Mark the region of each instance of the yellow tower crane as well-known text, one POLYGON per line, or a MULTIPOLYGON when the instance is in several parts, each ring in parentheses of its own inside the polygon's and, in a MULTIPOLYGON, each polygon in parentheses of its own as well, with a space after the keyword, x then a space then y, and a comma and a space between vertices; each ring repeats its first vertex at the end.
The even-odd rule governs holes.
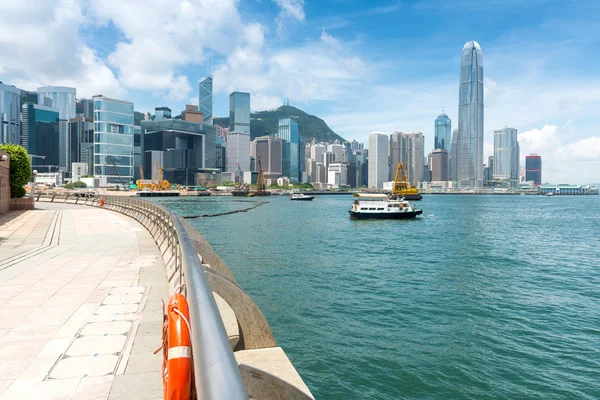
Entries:
POLYGON ((395 178, 394 183, 390 197, 393 198, 403 198, 407 200, 421 200, 422 196, 417 188, 414 187, 409 184, 407 175, 403 163, 399 162, 397 166, 397 169, 395 178))

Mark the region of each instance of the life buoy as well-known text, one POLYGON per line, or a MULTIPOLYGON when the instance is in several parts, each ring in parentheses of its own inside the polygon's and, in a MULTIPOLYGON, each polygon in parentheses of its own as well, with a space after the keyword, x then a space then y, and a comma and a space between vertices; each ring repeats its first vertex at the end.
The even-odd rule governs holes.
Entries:
POLYGON ((99 203, 100 207, 103 207, 104 203, 104 199, 105 198, 101 197, 99 203))
POLYGON ((172 400, 177 400, 181 399, 189 400, 192 392, 192 366, 191 329, 189 322, 189 307, 184 295, 177 293, 170 298, 167 311, 168 323, 168 339, 166 379, 167 383, 165 399, 172 400))

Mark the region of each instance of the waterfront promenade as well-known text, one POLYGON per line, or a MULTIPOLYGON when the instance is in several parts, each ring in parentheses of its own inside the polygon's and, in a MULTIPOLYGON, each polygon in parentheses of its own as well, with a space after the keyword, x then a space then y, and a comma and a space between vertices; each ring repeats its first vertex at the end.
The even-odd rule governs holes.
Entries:
POLYGON ((0 323, 0 399, 162 399, 161 354, 153 355, 153 351, 160 346, 162 317, 160 300, 168 298, 169 292, 164 263, 157 245, 147 230, 135 220, 119 213, 80 205, 37 203, 35 211, 0 213, 0 304, 2 308, 0 323))

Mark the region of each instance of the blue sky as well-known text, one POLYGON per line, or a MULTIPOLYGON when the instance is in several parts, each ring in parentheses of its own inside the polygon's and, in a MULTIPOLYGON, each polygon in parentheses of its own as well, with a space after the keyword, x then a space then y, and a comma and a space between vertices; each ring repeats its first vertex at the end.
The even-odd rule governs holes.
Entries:
POLYGON ((342 137, 366 142, 369 132, 420 131, 425 134, 427 152, 433 146, 433 120, 444 109, 456 127, 459 59, 463 44, 471 39, 479 42, 483 51, 485 86, 485 156, 493 153, 493 131, 508 125, 518 129, 522 155, 535 151, 544 158, 544 181, 582 183, 600 180, 600 139, 597 114, 600 108, 599 49, 600 39, 599 6, 596 1, 508 0, 405 1, 301 0, 100 0, 20 1, 0 0, 0 53, 0 80, 33 91, 37 86, 56 84, 76 86, 81 97, 102 93, 134 101, 136 110, 143 111, 166 105, 178 113, 186 103, 197 103, 197 82, 211 67, 215 80, 214 108, 216 116, 228 114, 228 95, 232 90, 251 91, 254 110, 274 108, 286 101, 323 119, 342 137))

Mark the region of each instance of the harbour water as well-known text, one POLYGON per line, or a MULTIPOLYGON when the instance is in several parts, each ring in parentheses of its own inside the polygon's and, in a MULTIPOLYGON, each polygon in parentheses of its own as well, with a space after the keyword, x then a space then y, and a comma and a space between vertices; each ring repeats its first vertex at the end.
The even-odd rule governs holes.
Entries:
POLYGON ((282 346, 317 399, 600 399, 600 196, 561 197, 525 196, 429 196, 417 203, 425 212, 419 220, 354 221, 348 218, 351 196, 320 196, 311 202, 291 202, 286 196, 255 199, 223 198, 184 198, 155 200, 182 215, 210 214, 250 207, 260 200, 270 202, 248 212, 190 220, 229 266, 240 284, 258 304, 271 326, 278 344, 282 346))

